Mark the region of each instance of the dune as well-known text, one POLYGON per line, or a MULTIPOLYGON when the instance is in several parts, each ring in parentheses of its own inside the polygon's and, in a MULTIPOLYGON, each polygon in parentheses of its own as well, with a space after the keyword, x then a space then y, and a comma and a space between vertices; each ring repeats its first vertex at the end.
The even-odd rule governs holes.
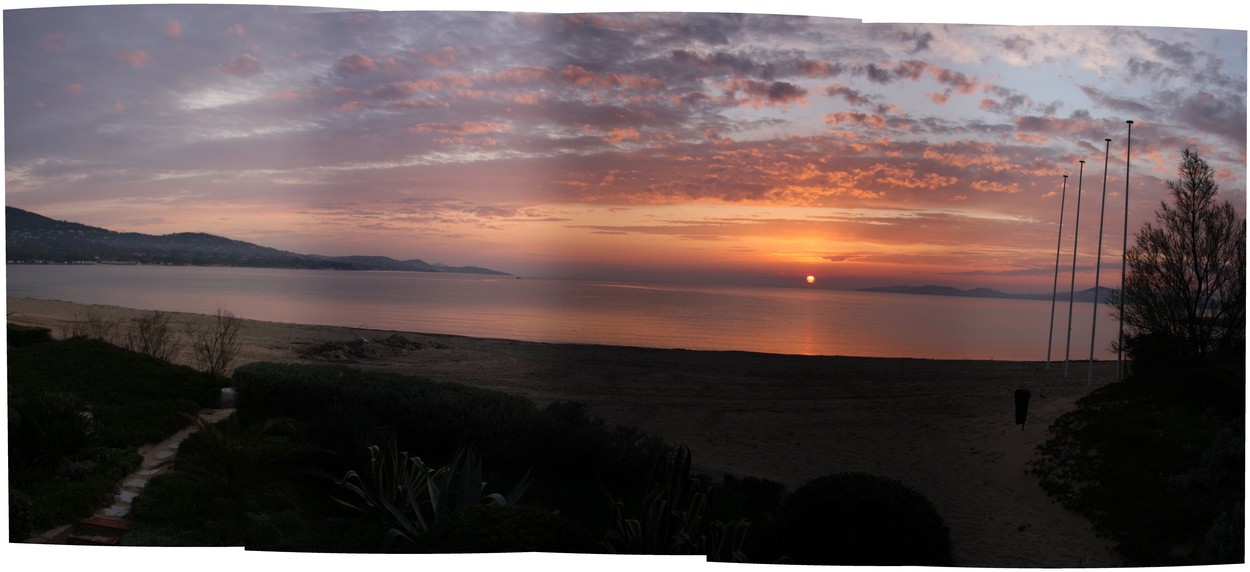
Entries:
MULTIPOLYGON (((690 447, 695 463, 709 470, 762 477, 793 485, 834 472, 861 471, 893 477, 931 498, 950 529, 956 567, 1107 567, 1121 564, 1108 541, 1095 536, 1087 519, 1066 510, 1047 496, 1027 467, 1036 446, 1046 440, 1048 425, 1090 390, 1115 380, 1115 362, 1095 362, 1093 382, 1087 384, 1087 361, 1073 362, 1065 379, 1063 363, 968 361, 800 356, 539 343, 410 332, 396 332, 244 320, 238 364, 259 361, 312 363, 329 361, 506 391, 527 396, 540 405, 561 400, 578 401, 609 423, 630 424, 690 447), (1026 425, 1015 425, 1013 390, 1028 389, 1032 396, 1026 425), (343 349, 348 341, 369 350, 354 358, 343 349)), ((91 312, 121 324, 142 314, 141 310, 9 297, 7 310, 10 323, 47 327, 58 334, 66 323, 91 312)), ((207 319, 193 314, 171 314, 179 323, 207 319)), ((178 361, 191 362, 186 350, 178 361)))

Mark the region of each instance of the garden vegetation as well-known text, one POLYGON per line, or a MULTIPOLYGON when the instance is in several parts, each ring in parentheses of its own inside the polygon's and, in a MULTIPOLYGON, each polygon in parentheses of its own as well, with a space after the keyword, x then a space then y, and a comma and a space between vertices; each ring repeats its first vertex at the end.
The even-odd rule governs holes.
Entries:
MULTIPOLYGON (((752 477, 713 477, 693 471, 690 451, 633 428, 607 425, 575 403, 559 402, 539 408, 526 398, 497 391, 345 367, 255 363, 236 368, 229 379, 83 337, 51 342, 48 333, 17 328, 10 331, 10 421, 12 541, 82 517, 106 503, 116 482, 137 465, 139 444, 158 441, 186 426, 196 409, 214 406, 223 383, 236 388, 237 413, 228 420, 201 426, 182 443, 171 471, 152 479, 133 503, 124 544, 140 546, 242 546, 257 550, 346 553, 523 551, 705 555, 709 560, 772 563, 805 562, 814 549, 822 562, 839 562, 845 543, 824 538, 804 552, 782 540, 813 524, 809 515, 794 523, 782 506, 809 504, 780 484, 752 477)), ((855 558, 887 564, 910 546, 948 546, 945 529, 927 501, 899 483, 871 497, 900 519, 939 524, 927 530, 905 527, 881 531, 880 542, 855 558)), ((843 520, 868 519, 868 513, 843 511, 843 520)))

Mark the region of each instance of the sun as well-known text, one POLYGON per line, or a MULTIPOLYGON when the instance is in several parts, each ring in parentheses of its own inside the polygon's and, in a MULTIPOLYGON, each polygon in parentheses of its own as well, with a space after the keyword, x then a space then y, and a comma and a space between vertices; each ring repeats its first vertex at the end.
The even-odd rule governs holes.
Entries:
POLYGON ((808 275, 806 278, 806 282, 809 284, 813 284, 815 282, 816 278, 812 275, 808 275))

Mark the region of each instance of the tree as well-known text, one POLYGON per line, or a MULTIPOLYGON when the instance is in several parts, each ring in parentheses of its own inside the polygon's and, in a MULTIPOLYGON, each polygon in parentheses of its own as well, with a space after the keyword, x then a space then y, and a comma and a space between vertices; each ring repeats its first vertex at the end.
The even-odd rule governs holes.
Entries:
POLYGON ((1123 319, 1126 330, 1124 348, 1137 365, 1166 363, 1203 366, 1217 359, 1243 359, 1245 338, 1246 222, 1228 201, 1216 202, 1217 186, 1213 170, 1192 146, 1182 149, 1177 180, 1166 181, 1174 204, 1162 202, 1154 222, 1145 224, 1136 236, 1135 245, 1126 253, 1127 263, 1122 308, 1114 313, 1123 319))

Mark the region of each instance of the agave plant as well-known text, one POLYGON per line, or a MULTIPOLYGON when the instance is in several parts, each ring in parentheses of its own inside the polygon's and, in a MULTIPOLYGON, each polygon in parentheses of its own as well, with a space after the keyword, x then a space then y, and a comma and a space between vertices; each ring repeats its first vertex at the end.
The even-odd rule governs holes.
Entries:
POLYGON ((11 400, 9 434, 10 452, 15 460, 50 469, 65 463, 79 461, 89 456, 99 443, 98 424, 78 397, 68 392, 51 391, 32 396, 11 400))
POLYGON ((411 544, 443 518, 461 508, 480 505, 510 507, 515 505, 531 483, 529 472, 506 494, 485 493, 486 483, 482 481, 482 463, 473 448, 460 448, 448 466, 432 470, 420 458, 399 451, 393 439, 384 453, 378 446, 370 446, 370 467, 367 479, 355 471, 348 471, 338 485, 360 498, 357 504, 335 498, 338 503, 363 512, 378 512, 391 519, 397 526, 387 531, 385 539, 388 546, 401 540, 411 544))
POLYGON ((713 561, 746 561, 741 550, 749 524, 745 519, 737 519, 729 522, 707 521, 707 494, 697 477, 691 475, 691 451, 684 445, 660 459, 652 468, 639 513, 636 517, 627 517, 624 500, 607 496, 612 508, 613 523, 601 543, 609 552, 625 554, 667 554, 680 555, 705 554, 713 561))

